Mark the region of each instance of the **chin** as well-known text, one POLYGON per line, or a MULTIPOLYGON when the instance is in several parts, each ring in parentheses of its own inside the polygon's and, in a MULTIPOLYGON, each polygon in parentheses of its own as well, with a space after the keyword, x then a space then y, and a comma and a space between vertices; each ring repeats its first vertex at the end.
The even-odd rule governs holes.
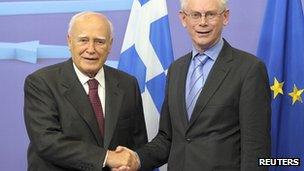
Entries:
POLYGON ((87 70, 86 75, 90 77, 94 77, 97 73, 97 71, 88 71, 87 70))

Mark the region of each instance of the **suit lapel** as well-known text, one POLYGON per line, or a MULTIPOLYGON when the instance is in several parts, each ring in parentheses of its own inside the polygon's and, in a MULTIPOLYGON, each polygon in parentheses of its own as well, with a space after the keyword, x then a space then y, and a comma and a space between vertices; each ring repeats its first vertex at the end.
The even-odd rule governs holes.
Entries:
POLYGON ((62 86, 66 88, 66 90, 64 94, 65 98, 71 103, 78 112, 83 119, 87 124, 90 129, 93 133, 99 145, 102 146, 101 136, 100 135, 97 121, 94 113, 85 91, 83 87, 79 81, 75 72, 73 66, 72 60, 71 59, 65 63, 63 67, 63 73, 62 71, 63 77, 62 86))
POLYGON ((198 98, 195 106, 193 112, 189 125, 187 130, 193 125, 195 121, 202 112, 208 102, 212 96, 216 91, 223 81, 229 72, 232 62, 232 53, 230 45, 225 41, 224 40, 224 45, 222 50, 221 51, 217 60, 211 70, 204 86, 203 89, 198 98))
POLYGON ((121 109, 121 106, 123 98, 123 91, 118 87, 119 83, 117 79, 115 74, 112 72, 110 68, 104 65, 105 79, 105 87, 106 91, 105 96, 105 124, 104 148, 107 149, 108 148, 112 138, 117 122, 119 114, 119 110, 121 109))
POLYGON ((174 84, 178 87, 176 91, 178 95, 177 100, 178 98, 178 103, 177 105, 179 108, 180 117, 185 128, 188 124, 187 112, 186 108, 185 93, 186 81, 188 70, 190 63, 192 55, 192 53, 188 53, 190 54, 185 55, 183 60, 178 68, 179 70, 177 76, 177 84, 174 84))

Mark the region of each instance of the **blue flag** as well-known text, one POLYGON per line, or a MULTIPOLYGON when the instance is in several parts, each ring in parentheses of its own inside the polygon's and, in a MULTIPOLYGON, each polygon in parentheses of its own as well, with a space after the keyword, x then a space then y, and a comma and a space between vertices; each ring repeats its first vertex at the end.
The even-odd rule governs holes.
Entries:
POLYGON ((165 0, 134 0, 131 10, 122 48, 118 68, 136 77, 139 83, 140 89, 142 94, 143 105, 149 141, 156 135, 158 128, 159 116, 164 97, 165 86, 167 69, 173 60, 173 56, 170 33, 169 27, 168 14, 165 0))
POLYGON ((268 69, 269 76, 271 87, 273 93, 272 110, 272 126, 271 130, 272 142, 272 157, 283 158, 300 158, 301 162, 301 166, 283 167, 272 167, 271 170, 278 171, 304 171, 304 105, 302 100, 304 88, 304 19, 301 0, 268 0, 257 54, 265 63, 268 69))

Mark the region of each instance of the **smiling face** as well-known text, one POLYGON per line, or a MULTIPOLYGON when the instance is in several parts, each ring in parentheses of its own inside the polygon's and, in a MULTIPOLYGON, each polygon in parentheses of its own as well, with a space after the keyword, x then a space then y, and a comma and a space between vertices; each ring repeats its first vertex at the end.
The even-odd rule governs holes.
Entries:
POLYGON ((222 30, 224 26, 228 24, 229 11, 224 9, 221 5, 220 0, 188 0, 183 10, 185 12, 180 12, 179 16, 181 21, 183 25, 187 30, 189 34, 196 49, 200 51, 204 51, 215 44, 221 36, 222 30), (195 21, 189 14, 194 12, 199 12, 203 14, 201 19, 195 21), (216 17, 211 20, 205 19, 205 13, 216 13, 216 17))
POLYGON ((68 35, 68 45, 71 51, 72 59, 74 63, 81 72, 90 77, 94 77, 101 67, 103 66, 110 51, 111 50, 112 40, 109 22, 107 21, 106 17, 100 14, 96 13, 87 13, 89 14, 84 14, 76 18, 74 22, 68 35))

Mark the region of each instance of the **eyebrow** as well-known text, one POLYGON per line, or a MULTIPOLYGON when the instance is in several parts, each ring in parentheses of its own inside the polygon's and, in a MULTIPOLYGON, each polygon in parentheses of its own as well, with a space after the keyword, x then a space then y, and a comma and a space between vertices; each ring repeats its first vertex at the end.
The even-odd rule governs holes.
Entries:
MULTIPOLYGON (((106 40, 106 37, 102 37, 104 36, 100 37, 96 37, 95 39, 106 40)), ((83 34, 84 35, 79 35, 78 38, 87 38, 87 35, 83 34)))
POLYGON ((76 36, 79 38, 86 38, 88 36, 84 34, 76 36))
POLYGON ((106 40, 106 37, 96 37, 96 39, 105 40, 106 40))

